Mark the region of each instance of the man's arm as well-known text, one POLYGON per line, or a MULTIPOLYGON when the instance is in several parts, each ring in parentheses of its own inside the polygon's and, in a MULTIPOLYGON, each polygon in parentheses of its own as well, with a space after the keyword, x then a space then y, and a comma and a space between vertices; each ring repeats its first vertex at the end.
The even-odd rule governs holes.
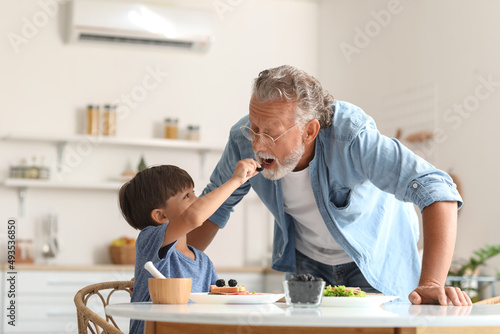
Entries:
POLYGON ((414 304, 433 304, 438 303, 442 305, 446 305, 450 302, 457 306, 464 305, 472 305, 471 301, 467 294, 458 288, 450 287, 445 287, 446 278, 450 267, 455 245, 457 229, 457 202, 450 201, 442 202, 435 202, 423 209, 422 213, 423 223, 424 249, 422 265, 422 270, 419 285, 409 296, 409 300, 414 304))
POLYGON ((203 251, 208 247, 216 235, 220 228, 216 224, 209 220, 206 220, 203 225, 193 230, 187 234, 187 243, 193 246, 197 249, 203 251))

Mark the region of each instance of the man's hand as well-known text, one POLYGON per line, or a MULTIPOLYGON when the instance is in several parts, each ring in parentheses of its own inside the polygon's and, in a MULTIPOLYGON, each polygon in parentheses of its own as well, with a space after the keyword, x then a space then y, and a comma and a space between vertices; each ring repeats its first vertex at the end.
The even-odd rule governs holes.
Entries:
POLYGON ((468 306, 472 305, 470 297, 463 291, 459 288, 453 287, 446 287, 440 286, 429 285, 425 286, 419 286, 413 291, 409 295, 409 299, 411 303, 416 305, 423 304, 439 304, 445 306, 449 305, 451 301, 451 303, 456 306, 468 306))

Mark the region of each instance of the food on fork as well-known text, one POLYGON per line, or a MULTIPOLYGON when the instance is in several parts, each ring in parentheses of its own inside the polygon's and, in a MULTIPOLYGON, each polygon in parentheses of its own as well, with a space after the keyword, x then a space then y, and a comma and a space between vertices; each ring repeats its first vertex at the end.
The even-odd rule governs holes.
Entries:
POLYGON ((227 286, 224 279, 220 279, 216 281, 216 285, 211 285, 210 288, 210 293, 217 294, 249 294, 247 290, 246 292, 246 287, 242 285, 238 285, 237 281, 235 279, 231 279, 229 280, 227 286))
POLYGON ((358 287, 346 287, 342 285, 334 286, 329 285, 327 286, 326 286, 323 293, 324 297, 366 297, 366 293, 363 291, 358 287))

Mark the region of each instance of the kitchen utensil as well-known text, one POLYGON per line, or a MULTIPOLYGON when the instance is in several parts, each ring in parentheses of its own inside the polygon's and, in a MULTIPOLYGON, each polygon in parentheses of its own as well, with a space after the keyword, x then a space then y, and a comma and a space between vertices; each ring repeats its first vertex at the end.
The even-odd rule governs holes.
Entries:
POLYGON ((49 224, 47 220, 42 221, 42 230, 44 237, 46 241, 42 247, 42 256, 45 257, 54 257, 55 255, 52 246, 50 242, 49 233, 49 224))
POLYGON ((192 278, 148 278, 148 284, 149 292, 152 300, 154 304, 187 304, 189 300, 191 292, 192 284, 192 278))
POLYGON ((47 257, 54 257, 55 255, 51 247, 48 243, 45 243, 42 247, 42 256, 47 257))
POLYGON ((46 241, 42 248, 42 256, 49 258, 50 257, 55 257, 59 250, 59 247, 56 234, 57 234, 57 217, 54 215, 48 215, 43 222, 43 233, 45 236, 46 241))
POLYGON ((59 246, 57 237, 58 229, 58 222, 57 215, 52 215, 50 216, 51 222, 51 237, 53 249, 53 250, 56 255, 59 251, 59 246))
POLYGON ((149 261, 145 263, 144 267, 154 278, 161 279, 165 279, 166 277, 160 272, 157 269, 153 264, 151 261, 149 261))

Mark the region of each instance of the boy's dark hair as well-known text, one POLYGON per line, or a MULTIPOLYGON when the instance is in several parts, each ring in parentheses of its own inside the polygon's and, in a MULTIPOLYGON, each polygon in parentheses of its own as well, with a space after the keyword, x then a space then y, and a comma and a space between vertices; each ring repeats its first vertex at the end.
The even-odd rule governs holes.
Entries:
POLYGON ((132 179, 123 185, 119 192, 119 201, 122 214, 125 219, 133 228, 141 230, 148 226, 156 226, 160 225, 152 219, 151 212, 155 209, 164 207, 168 199, 181 191, 194 186, 194 183, 190 175, 184 170, 176 166, 168 165, 162 165, 148 168, 140 172, 132 179))

